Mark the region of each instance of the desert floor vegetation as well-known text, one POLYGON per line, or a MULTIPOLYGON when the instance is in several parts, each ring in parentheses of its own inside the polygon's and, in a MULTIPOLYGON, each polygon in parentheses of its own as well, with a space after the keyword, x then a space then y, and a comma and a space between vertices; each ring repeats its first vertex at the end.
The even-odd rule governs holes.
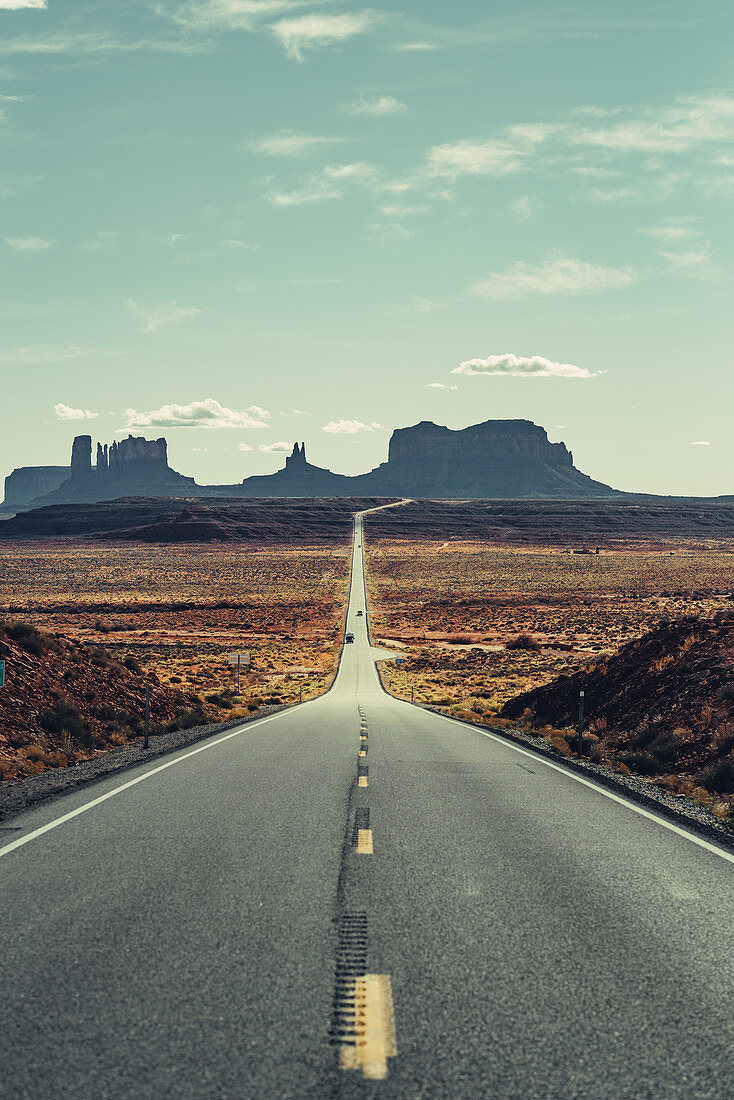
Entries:
MULTIPOLYGON (((368 544, 368 583, 373 641, 404 653, 404 665, 382 664, 383 680, 390 691, 467 719, 500 728, 520 723, 545 737, 562 756, 575 751, 574 726, 569 712, 556 724, 540 718, 528 707, 508 718, 508 704, 519 696, 571 675, 578 676, 664 623, 686 617, 705 622, 733 610, 734 556, 728 545, 700 550, 688 541, 673 550, 625 549, 578 555, 542 546, 516 549, 469 542, 375 540, 368 544)), ((635 753, 634 738, 606 728, 606 718, 592 712, 584 752, 614 765, 618 748, 620 767, 652 778, 708 804, 721 816, 730 813, 734 792, 722 791, 728 781, 728 759, 700 774, 712 776, 709 795, 700 776, 674 779, 676 755, 669 771, 635 753), (603 748, 591 749, 600 740, 603 748)), ((656 673, 662 673, 678 656, 655 650, 656 673)), ((696 728, 702 724, 692 715, 686 725, 696 728)))
MULTIPOLYGON (((148 678, 164 692, 174 693, 209 721, 256 714, 261 708, 311 698, 324 691, 333 678, 339 650, 349 571, 349 545, 260 548, 225 546, 168 546, 94 545, 66 541, 63 545, 14 544, 0 547, 0 618, 12 623, 11 629, 36 628, 63 647, 80 645, 133 676, 148 678), (226 659, 233 652, 250 652, 251 667, 241 669, 238 693, 236 671, 226 659)), ((45 731, 35 715, 41 743, 63 733, 64 714, 79 736, 73 741, 77 754, 95 746, 85 714, 78 720, 66 713, 45 719, 53 729, 45 731)), ((0 731, 4 709, 13 697, 13 659, 7 657, 6 686, 0 693, 0 731)), ((115 684, 97 691, 99 705, 115 708, 115 684)), ((112 731, 120 743, 138 731, 129 728, 112 731)), ((29 771, 6 765, 2 772, 7 779, 29 771)), ((53 662, 49 662, 49 676, 55 676, 53 662)), ((32 770, 43 770, 41 758, 32 770)))

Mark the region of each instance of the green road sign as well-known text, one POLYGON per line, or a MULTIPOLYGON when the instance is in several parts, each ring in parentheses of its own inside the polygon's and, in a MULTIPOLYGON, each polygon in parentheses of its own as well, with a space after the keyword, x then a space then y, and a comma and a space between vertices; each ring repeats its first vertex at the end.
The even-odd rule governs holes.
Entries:
POLYGON ((0 660, 0 688, 4 686, 5 670, 5 662, 0 660))

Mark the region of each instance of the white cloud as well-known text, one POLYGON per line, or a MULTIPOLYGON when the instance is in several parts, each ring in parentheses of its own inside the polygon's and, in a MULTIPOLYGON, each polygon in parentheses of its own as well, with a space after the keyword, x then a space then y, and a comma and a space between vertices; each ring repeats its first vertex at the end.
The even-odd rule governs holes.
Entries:
POLYGON ((380 117, 405 113, 407 109, 406 104, 393 96, 383 95, 381 96, 362 96, 359 100, 348 105, 346 109, 347 113, 354 116, 365 116, 380 117))
POLYGON ((539 265, 519 261, 503 272, 492 273, 474 284, 471 290, 475 295, 493 301, 507 301, 532 296, 568 295, 594 292, 606 289, 624 289, 637 281, 637 274, 629 267, 615 268, 592 264, 561 253, 550 253, 539 265))
POLYGON ((455 178, 465 175, 478 175, 501 176, 518 171, 522 165, 524 151, 497 141, 480 142, 467 140, 435 146, 429 151, 427 166, 428 174, 455 178))
POLYGON ((640 231, 666 243, 680 243, 699 236, 699 231, 691 224, 689 219, 680 219, 660 225, 644 228, 640 231))
POLYGON ((527 195, 523 195, 513 202, 511 208, 517 220, 524 222, 532 220, 535 215, 537 207, 537 201, 531 196, 527 195))
POLYGON ((186 405, 168 404, 152 411, 140 412, 130 408, 125 410, 126 426, 130 428, 143 429, 153 427, 160 428, 197 427, 211 429, 250 428, 264 429, 269 426, 265 421, 271 418, 269 413, 257 406, 252 406, 242 411, 236 411, 223 406, 212 397, 186 405))
POLYGON ((246 443, 242 443, 238 444, 238 451, 245 452, 252 451, 253 447, 246 443))
POLYGON ((211 453, 210 448, 206 447, 193 447, 191 449, 192 453, 211 453))
POLYGON ((703 241, 684 251, 661 251, 657 254, 666 261, 668 273, 677 276, 704 280, 713 278, 718 273, 718 269, 713 260, 714 249, 710 241, 703 241))
POLYGON ((16 251, 31 254, 39 254, 48 251, 56 245, 55 239, 30 236, 28 237, 19 237, 5 238, 8 245, 16 251))
POLYGON ((260 444, 258 450, 263 453, 276 453, 285 452, 290 453, 293 448, 293 444, 286 441, 280 441, 270 444, 260 444))
POLYGON ((149 332, 155 331, 162 327, 199 314, 200 310, 194 307, 185 308, 178 306, 175 301, 164 301, 154 307, 141 307, 131 299, 126 299, 125 303, 133 312, 144 321, 144 331, 149 332))
POLYGON ((324 176, 331 179, 338 180, 344 180, 371 181, 376 176, 376 169, 370 162, 362 161, 343 164, 333 165, 327 165, 324 169, 324 176))
POLYGON ((71 420, 96 419, 100 414, 86 409, 76 409, 62 403, 58 403, 54 405, 55 416, 57 420, 71 420))
POLYGON ((14 10, 25 9, 47 9, 47 0, 0 0, 0 9, 14 10))
POLYGON ((272 156, 291 157, 299 157, 312 152, 317 152, 327 146, 344 142, 345 138, 309 134, 293 130, 283 129, 273 134, 261 138, 250 144, 250 148, 255 152, 272 156))
POLYGON ((497 376, 575 378, 589 378, 594 376, 589 370, 571 364, 555 362, 541 356, 523 357, 508 353, 490 356, 485 359, 475 359, 463 362, 452 370, 451 374, 497 376))
POLYGON ((621 112, 627 116, 617 121, 620 112, 595 110, 587 112, 596 118, 609 119, 609 124, 601 127, 576 126, 569 130, 570 143, 601 147, 607 150, 648 154, 682 153, 706 144, 732 141, 734 137, 734 97, 715 92, 678 98, 672 105, 644 108, 637 113, 633 111, 621 112))
POLYGON ((331 421, 326 425, 322 427, 322 431, 331 434, 355 434, 363 432, 371 432, 381 429, 382 425, 374 421, 368 424, 357 420, 343 419, 337 421, 331 421))
POLYGON ((314 179, 302 188, 288 192, 277 192, 269 196, 270 201, 274 206, 284 208, 318 203, 342 198, 341 192, 321 179, 314 179))
POLYGON ((335 15, 315 13, 284 19, 272 24, 270 28, 285 49, 289 57, 302 62, 305 50, 344 42, 371 29, 375 21, 375 15, 368 11, 358 13, 346 13, 335 15))
POLYGON ((170 13, 174 20, 188 29, 217 30, 217 29, 250 30, 262 19, 307 6, 309 0, 190 0, 170 13))
POLYGON ((697 441, 693 441, 689 444, 692 446, 711 446, 710 441, 701 440, 697 441))
POLYGON ((458 385, 449 385, 437 382, 426 384, 426 388, 430 388, 443 391, 450 390, 458 390, 458 385))

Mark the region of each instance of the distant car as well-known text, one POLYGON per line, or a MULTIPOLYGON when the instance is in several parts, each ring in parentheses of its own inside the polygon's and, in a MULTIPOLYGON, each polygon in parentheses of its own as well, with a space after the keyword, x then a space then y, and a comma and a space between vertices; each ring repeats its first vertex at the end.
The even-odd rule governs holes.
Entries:
POLYGON ((345 636, 345 643, 353 643, 354 641, 354 634, 350 632, 348 632, 345 636))
POLYGON ((357 614, 358 617, 363 616, 363 611, 358 609, 357 614))

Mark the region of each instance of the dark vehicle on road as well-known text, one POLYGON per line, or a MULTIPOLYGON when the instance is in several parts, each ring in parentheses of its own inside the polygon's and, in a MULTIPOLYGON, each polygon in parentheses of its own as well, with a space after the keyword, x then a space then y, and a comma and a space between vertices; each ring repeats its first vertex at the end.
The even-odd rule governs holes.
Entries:
POLYGON ((354 641, 354 634, 350 632, 347 632, 345 636, 345 643, 353 643, 354 641))
POLYGON ((363 612, 362 610, 358 610, 357 612, 357 616, 359 617, 363 616, 363 612))

